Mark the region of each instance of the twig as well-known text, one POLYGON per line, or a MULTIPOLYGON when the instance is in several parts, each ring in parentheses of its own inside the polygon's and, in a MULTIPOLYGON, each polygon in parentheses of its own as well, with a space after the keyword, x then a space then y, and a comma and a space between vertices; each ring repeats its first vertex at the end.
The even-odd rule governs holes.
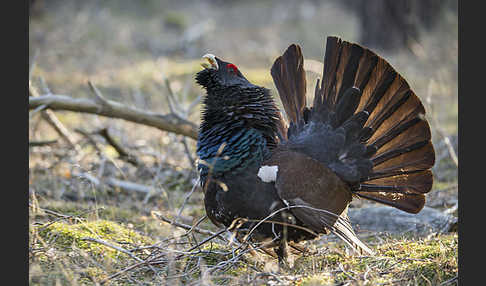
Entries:
POLYGON ((426 101, 424 102, 429 106, 427 107, 431 110, 430 114, 432 115, 426 117, 431 118, 431 121, 435 127, 435 129, 440 137, 442 137, 443 140, 447 147, 450 156, 456 167, 458 167, 458 158, 453 146, 452 145, 450 141, 449 136, 446 135, 442 128, 437 119, 433 114, 433 105, 431 104, 430 85, 429 86, 429 95, 426 101))
POLYGON ((34 111, 29 112, 29 119, 31 119, 34 115, 40 111, 41 111, 47 108, 47 105, 40 105, 40 106, 33 110, 34 111))
POLYGON ((457 274, 456 276, 448 280, 441 283, 440 285, 443 286, 441 285, 446 285, 451 283, 453 282, 457 282, 458 278, 457 274))
POLYGON ((190 192, 186 195, 182 204, 177 214, 175 222, 176 221, 179 219, 179 218, 188 200, 195 190, 199 184, 200 179, 198 178, 196 182, 194 184, 190 192))
POLYGON ((107 142, 109 144, 117 151, 121 158, 126 160, 128 162, 135 166, 139 166, 140 162, 135 155, 134 155, 129 152, 112 136, 111 135, 108 129, 109 128, 103 128, 96 132, 96 133, 102 136, 107 142))
MULTIPOLYGON (((214 236, 218 234, 211 231, 188 225, 181 223, 176 222, 169 219, 165 217, 160 213, 156 211, 151 211, 152 215, 159 219, 168 223, 175 226, 191 231, 194 231, 201 234, 214 236)), ((220 238, 225 241, 228 242, 228 240, 220 235, 219 239, 220 238)))
POLYGON ((187 141, 185 137, 183 137, 181 141, 183 145, 185 153, 187 157, 191 167, 194 167, 195 165, 195 161, 191 154, 191 153, 188 146, 187 141))
POLYGON ((52 139, 54 140, 49 140, 33 141, 29 141, 29 147, 41 146, 50 145, 57 143, 59 141, 56 139, 52 139))
MULTIPOLYGON (((48 214, 54 215, 54 216, 62 218, 69 218, 73 216, 66 215, 59 213, 57 213, 57 212, 46 209, 41 208, 37 206, 36 209, 40 210, 48 214)), ((32 207, 33 207, 33 204, 29 203, 29 206, 32 207)))
POLYGON ((200 94, 195 100, 190 103, 187 109, 186 113, 189 114, 190 114, 193 108, 200 102, 201 98, 200 94))
POLYGON ((101 93, 91 81, 88 81, 88 86, 89 84, 90 89, 95 96, 96 99, 106 108, 110 108, 110 106, 107 100, 103 97, 101 93))
MULTIPOLYGON (((226 228, 221 230, 216 233, 215 233, 211 236, 205 239, 196 245, 190 248, 190 249, 186 251, 189 252, 197 248, 198 248, 211 240, 217 237, 220 238, 224 238, 220 235, 227 231, 227 229, 226 228)), ((225 240, 227 241, 228 240, 224 239, 225 240)))
MULTIPOLYGON (((104 284, 110 280, 115 278, 123 274, 124 273, 140 266, 146 265, 150 266, 151 265, 159 264, 158 259, 168 254, 162 253, 152 258, 132 265, 106 278, 100 282, 100 284, 104 284)), ((197 245, 193 247, 187 251, 185 251, 186 253, 191 251, 197 248, 218 236, 228 230, 224 229, 207 238, 197 245)))
POLYGON ((85 137, 88 141, 89 143, 93 145, 93 146, 101 157, 105 159, 110 161, 122 175, 124 178, 128 178, 127 177, 125 173, 116 162, 116 161, 105 153, 93 137, 91 135, 94 133, 86 131, 80 128, 75 128, 75 131, 79 133, 85 137))
POLYGON ((355 281, 357 281, 357 279, 350 274, 345 271, 341 263, 339 263, 338 266, 341 272, 347 276, 351 279, 355 281))
MULTIPOLYGON (((451 157, 451 158, 456 166, 457 168, 458 166, 458 158, 456 153, 450 141, 449 137, 442 134, 445 143, 448 148, 448 151, 451 157)), ((441 132, 439 127, 437 130, 440 133, 438 134, 442 133, 442 130, 441 132)))
POLYGON ((115 178, 111 178, 111 177, 104 180, 107 184, 114 187, 118 187, 127 191, 132 191, 144 193, 149 193, 154 192, 154 189, 148 186, 143 185, 128 181, 120 180, 115 178))
POLYGON ((41 105, 46 105, 53 110, 64 110, 94 114, 114 118, 118 118, 137 123, 158 128, 158 129, 183 135, 197 140, 197 125, 182 118, 175 114, 170 114, 164 115, 127 106, 117 102, 105 99, 105 104, 100 104, 99 101, 83 98, 73 98, 63 95, 43 95, 34 98, 29 96, 29 109, 34 109, 41 105))
POLYGON ((74 138, 70 132, 68 130, 55 115, 51 110, 45 110, 41 112, 42 117, 53 127, 66 142, 79 153, 81 150, 80 146, 76 144, 74 138))
POLYGON ((91 135, 91 133, 83 129, 79 128, 75 128, 74 131, 80 134, 87 139, 89 143, 93 146, 98 153, 102 154, 103 152, 101 148, 98 143, 91 135))
POLYGON ((76 215, 65 215, 60 213, 54 212, 54 211, 42 208, 39 207, 38 209, 48 214, 53 215, 57 217, 58 218, 54 220, 39 227, 39 230, 46 228, 54 223, 58 221, 63 220, 72 219, 70 218, 76 219, 79 221, 81 216, 85 215, 92 212, 97 212, 104 209, 103 207, 100 207, 88 210, 76 215))
MULTIPOLYGON (((75 149, 78 153, 81 152, 81 148, 76 144, 73 136, 68 130, 55 115, 53 111, 44 109, 48 106, 48 104, 42 104, 35 107, 36 111, 38 106, 40 110, 42 118, 46 120, 57 132, 71 147, 75 149), (44 105, 44 107, 40 108, 41 105, 44 105)), ((29 101, 34 98, 36 99, 41 97, 34 88, 33 86, 29 86, 29 101)))
POLYGON ((131 252, 125 249, 111 244, 103 240, 98 239, 89 237, 84 237, 80 239, 94 242, 101 244, 119 251, 128 255, 134 259, 140 262, 144 261, 143 260, 135 255, 131 252))
POLYGON ((308 206, 300 205, 294 205, 292 206, 284 207, 273 212, 263 219, 261 220, 247 220, 250 221, 258 221, 258 223, 252 227, 248 233, 245 236, 244 240, 247 241, 251 235, 261 224, 266 222, 269 223, 277 223, 301 229, 317 236, 317 234, 313 231, 307 228, 296 225, 284 223, 282 222, 273 221, 269 221, 270 218, 276 214, 285 210, 287 210, 293 208, 307 208, 309 209, 323 212, 327 214, 335 216, 337 220, 342 219, 341 217, 333 213, 326 210, 314 208, 308 206))
POLYGON ((149 193, 154 191, 151 187, 124 180, 120 180, 112 177, 109 177, 103 180, 101 180, 93 176, 88 173, 74 173, 73 176, 76 177, 84 178, 91 182, 94 186, 98 186, 102 183, 106 183, 108 185, 112 187, 117 187, 123 190, 128 191, 133 191, 143 193, 149 193))
POLYGON ((304 254, 309 252, 309 250, 304 246, 292 241, 290 241, 289 240, 288 245, 291 247, 301 253, 304 254))
POLYGON ((177 109, 179 109, 179 106, 176 100, 175 100, 173 92, 168 79, 166 77, 165 82, 165 84, 167 88, 168 92, 166 96, 169 109, 172 113, 176 113, 175 109, 172 103, 174 102, 177 106, 177 109))
POLYGON ((190 230, 188 230, 188 232, 192 232, 195 227, 196 227, 203 221, 207 218, 207 215, 204 215, 204 216, 200 218, 197 222, 193 224, 190 230))
POLYGON ((117 277, 130 270, 145 264, 149 262, 145 261, 142 261, 142 262, 137 263, 130 266, 120 271, 115 273, 101 281, 100 282, 101 286, 102 285, 111 280, 117 277))
MULTIPOLYGON (((167 88, 168 92, 166 96, 169 108, 172 113, 180 115, 182 119, 183 118, 187 120, 189 113, 190 108, 186 111, 184 111, 179 102, 176 98, 172 89, 169 81, 167 77, 165 80, 165 84, 167 88)), ((189 150, 185 137, 183 137, 181 141, 184 147, 184 150, 191 166, 194 166, 195 161, 192 157, 191 153, 189 150)))

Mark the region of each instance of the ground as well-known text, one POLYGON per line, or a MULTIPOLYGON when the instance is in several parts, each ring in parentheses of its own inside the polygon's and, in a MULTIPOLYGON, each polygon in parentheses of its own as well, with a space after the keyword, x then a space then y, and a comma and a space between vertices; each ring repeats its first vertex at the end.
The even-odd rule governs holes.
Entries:
MULTIPOLYGON (((29 141, 57 140, 51 144, 29 147, 29 280, 32 285, 122 285, 158 285, 169 281, 177 284, 326 285, 431 285, 454 283, 457 272, 457 233, 437 233, 424 236, 412 233, 374 233, 361 237, 377 254, 369 257, 353 255, 337 240, 324 238, 306 243, 308 254, 292 254, 293 268, 279 269, 275 259, 268 255, 237 244, 229 244, 227 234, 196 246, 220 230, 206 219, 198 225, 202 233, 167 224, 159 215, 190 227, 205 215, 201 190, 192 188, 197 179, 195 167, 195 140, 122 120, 77 113, 57 111, 55 115, 73 136, 76 149, 69 145, 43 118, 42 112, 31 111, 29 118, 29 141), (140 160, 137 164, 126 161, 97 131, 107 127, 113 137, 140 160), (113 178, 146 187, 143 191, 107 182, 113 178)), ((92 98, 87 81, 93 81, 107 99, 155 112, 168 113, 168 83, 177 101, 173 106, 180 115, 199 124, 199 106, 196 102, 204 92, 193 81, 203 54, 210 52, 234 63, 252 81, 276 92, 269 71, 272 62, 291 43, 300 43, 306 59, 309 99, 319 73, 324 51, 324 38, 329 35, 337 35, 349 41, 357 41, 360 30, 355 16, 341 7, 338 0, 319 3, 315 1, 201 1, 57 1, 37 0, 32 8, 29 26, 29 56, 31 64, 31 85, 41 94, 49 93, 92 98), (185 114, 192 102, 193 108, 185 114)), ((445 11, 437 27, 423 34, 416 45, 395 51, 378 51, 401 73, 424 103, 431 126, 436 159, 433 190, 428 194, 427 206, 450 213, 457 201, 457 48, 457 14, 445 11)), ((367 201, 355 200, 351 207, 356 208, 373 205, 367 201)))

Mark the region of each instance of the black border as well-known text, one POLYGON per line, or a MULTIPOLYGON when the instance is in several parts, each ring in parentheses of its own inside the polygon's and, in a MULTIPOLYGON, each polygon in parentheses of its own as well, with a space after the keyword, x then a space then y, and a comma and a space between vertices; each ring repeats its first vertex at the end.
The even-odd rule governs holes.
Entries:
POLYGON ((458 117, 459 129, 458 127, 459 145, 458 155, 459 159, 459 188, 458 195, 459 207, 458 211, 459 215, 458 233, 459 241, 458 251, 459 275, 459 285, 480 285, 484 275, 483 264, 484 252, 482 244, 485 240, 482 228, 485 224, 481 220, 484 216, 483 211, 486 207, 482 204, 486 202, 481 196, 485 193, 483 181, 486 177, 480 160, 486 159, 484 152, 480 153, 484 148, 485 142, 481 135, 486 131, 484 126, 485 120, 481 118, 485 112, 481 110, 485 105, 481 103, 486 94, 480 89, 485 80, 481 77, 485 74, 482 70, 485 59, 483 55, 486 49, 484 42, 484 22, 485 18, 482 7, 471 4, 480 2, 468 1, 459 1, 458 13, 459 17, 459 59, 458 98, 459 104, 458 117), (475 158, 479 164, 474 163, 475 158))

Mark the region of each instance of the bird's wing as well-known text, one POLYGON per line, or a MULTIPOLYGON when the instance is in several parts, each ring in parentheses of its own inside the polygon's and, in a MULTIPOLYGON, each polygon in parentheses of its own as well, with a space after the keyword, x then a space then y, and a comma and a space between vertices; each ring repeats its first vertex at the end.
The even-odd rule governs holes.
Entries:
POLYGON ((275 151, 270 159, 265 162, 265 166, 278 166, 275 184, 279 197, 289 206, 291 212, 309 228, 319 233, 330 231, 350 245, 354 249, 361 253, 373 253, 367 246, 358 239, 351 226, 347 217, 347 207, 352 198, 349 187, 332 171, 319 162, 304 154, 289 150, 281 149, 275 151))

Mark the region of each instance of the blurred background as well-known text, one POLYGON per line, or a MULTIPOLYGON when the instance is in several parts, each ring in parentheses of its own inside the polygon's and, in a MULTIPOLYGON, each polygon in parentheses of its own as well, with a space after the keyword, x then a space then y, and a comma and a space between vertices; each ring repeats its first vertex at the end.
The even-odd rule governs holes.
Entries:
MULTIPOLYGON (((208 52, 235 64, 250 81, 268 88, 277 95, 269 72, 273 61, 292 43, 300 44, 305 55, 309 98, 313 95, 315 83, 321 72, 326 37, 332 35, 367 46, 386 59, 408 82, 425 106, 431 127, 434 145, 436 149, 435 183, 426 205, 439 209, 447 209, 457 204, 458 32, 457 1, 388 1, 316 0, 294 1, 285 0, 243 1, 204 0, 200 1, 172 0, 107 0, 101 1, 31 0, 29 10, 29 59, 31 67, 30 82, 40 94, 59 94, 79 98, 94 98, 87 83, 92 80, 105 98, 145 110, 164 114, 170 112, 167 94, 171 92, 182 116, 199 125, 199 100, 204 91, 194 83, 194 74, 200 70, 200 57, 208 52)), ((153 236, 164 235, 164 229, 150 219, 150 210, 179 211, 183 222, 192 223, 204 214, 201 192, 188 194, 197 177, 195 170, 195 140, 123 120, 65 111, 56 111, 55 115, 71 135, 72 143, 67 142, 39 112, 29 116, 29 140, 48 143, 29 147, 29 190, 39 207, 66 213, 89 209, 93 205, 103 205, 112 211, 96 214, 104 218, 132 223, 136 229, 153 236), (137 163, 131 163, 122 157, 100 130, 108 130, 116 141, 138 159, 137 163), (134 191, 125 186, 98 182, 117 179, 147 187, 150 191, 134 191)), ((47 219, 46 215, 31 213, 31 219, 38 221, 47 219)), ((358 207, 365 203, 358 201, 353 206, 358 207)))

